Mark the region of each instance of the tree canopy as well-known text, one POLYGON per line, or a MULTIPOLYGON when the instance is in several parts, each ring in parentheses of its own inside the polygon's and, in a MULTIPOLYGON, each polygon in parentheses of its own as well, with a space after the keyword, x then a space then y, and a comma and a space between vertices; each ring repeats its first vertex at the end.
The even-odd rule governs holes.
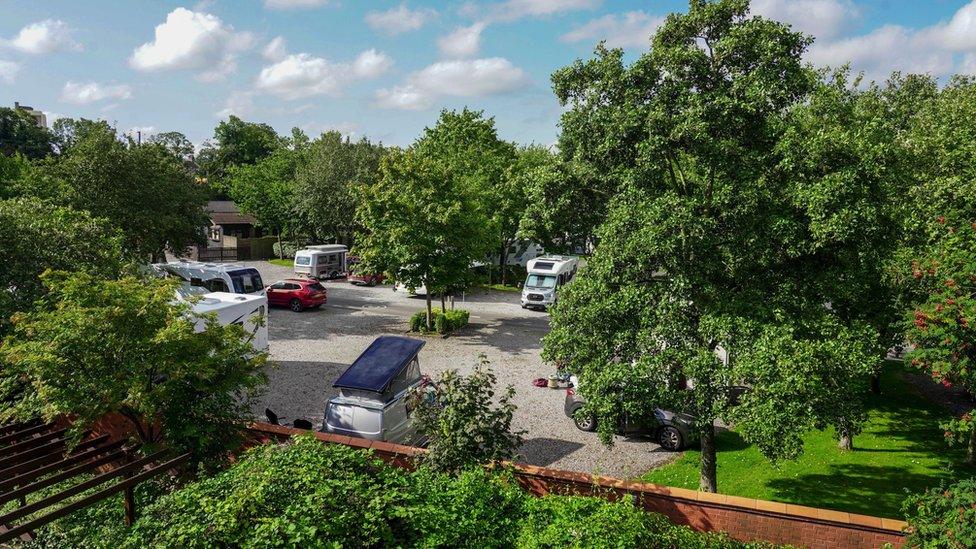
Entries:
POLYGON ((42 158, 52 153, 54 138, 47 128, 39 127, 32 116, 20 108, 12 108, 0 107, 0 155, 9 156, 20 154, 32 159, 42 158))

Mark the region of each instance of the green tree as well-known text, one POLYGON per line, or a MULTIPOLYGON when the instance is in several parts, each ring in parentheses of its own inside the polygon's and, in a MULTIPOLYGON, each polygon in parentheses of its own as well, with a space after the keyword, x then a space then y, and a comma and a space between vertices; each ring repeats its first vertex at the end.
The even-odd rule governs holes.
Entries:
POLYGON ((594 242, 594 231, 604 217, 606 205, 599 192, 586 182, 574 167, 574 163, 564 161, 556 155, 550 155, 539 162, 521 166, 514 174, 514 183, 523 189, 526 204, 519 226, 518 234, 522 238, 540 243, 548 251, 570 253, 578 247, 586 247, 594 242))
POLYGON ((120 141, 109 127, 94 124, 63 155, 39 165, 37 175, 40 180, 53 179, 66 191, 50 197, 52 200, 91 212, 93 216, 105 219, 123 232, 125 250, 140 260, 162 260, 165 249, 180 255, 190 245, 201 241, 207 221, 205 209, 206 197, 180 160, 159 143, 137 146, 133 143, 120 141))
POLYGON ((422 458, 424 464, 436 471, 454 473, 470 467, 515 458, 525 431, 512 431, 512 420, 516 407, 511 401, 515 394, 515 387, 510 385, 496 397, 497 379, 485 356, 481 354, 480 363, 470 375, 462 376, 455 370, 445 372, 430 386, 422 387, 410 397, 416 406, 413 415, 419 433, 426 438, 428 451, 422 458), (433 400, 427 399, 427 393, 432 390, 433 400))
POLYGON ((905 541, 905 547, 920 547, 936 549, 964 549, 976 546, 976 478, 971 478, 949 485, 944 485, 921 494, 913 494, 903 503, 903 510, 906 516, 908 536, 905 541))
POLYGON ((32 159, 42 158, 52 153, 53 135, 44 127, 38 127, 33 117, 21 109, 0 107, 0 153, 4 156, 11 156, 15 154, 20 154, 32 159))
POLYGON ((58 150, 59 154, 66 154, 76 143, 92 133, 115 133, 115 129, 103 120, 93 120, 82 118, 78 119, 66 118, 59 118, 52 124, 52 132, 54 136, 54 142, 58 150))
POLYGON ((802 432, 844 420, 854 430, 855 410, 838 411, 828 406, 857 392, 880 361, 875 330, 860 319, 845 319, 827 307, 817 284, 821 266, 834 260, 833 238, 818 247, 810 236, 810 206, 797 200, 797 188, 776 169, 781 158, 776 146, 782 140, 790 110, 808 99, 818 78, 801 60, 809 40, 779 23, 748 16, 747 0, 691 1, 688 14, 671 14, 653 38, 651 51, 625 67, 621 51, 598 48, 596 59, 578 63, 554 75, 558 95, 572 107, 563 116, 561 141, 582 172, 615 188, 592 261, 567 289, 552 317, 552 332, 544 339, 544 356, 581 374, 581 390, 598 418, 606 441, 621 414, 642 414, 656 406, 670 406, 692 413, 701 443, 701 489, 716 491, 715 419, 735 420, 737 429, 772 460, 794 458, 802 451, 802 432), (738 403, 728 395, 736 384, 751 387, 738 403))
POLYGON ((317 241, 335 240, 348 243, 356 228, 356 213, 364 188, 376 181, 380 161, 386 149, 363 138, 354 143, 335 131, 326 132, 303 148, 302 162, 296 167, 296 210, 307 233, 317 241))
POLYGON ((193 144, 183 133, 176 131, 162 132, 152 135, 146 142, 159 144, 166 148, 173 155, 188 164, 192 162, 194 157, 194 148, 193 144))
POLYGON ((214 316, 205 317, 205 330, 198 331, 188 302, 175 302, 176 281, 126 277, 110 281, 85 273, 49 272, 42 276, 47 292, 43 305, 31 312, 14 315, 14 329, 0 348, 0 356, 7 364, 2 373, 2 388, 17 380, 27 380, 29 389, 20 393, 14 406, 3 411, 3 420, 24 419, 38 415, 49 421, 67 415, 77 418, 73 427, 80 432, 107 414, 117 413, 128 420, 143 443, 166 443, 177 449, 195 451, 197 460, 221 456, 237 444, 250 416, 250 402, 265 379, 263 371, 267 356, 254 350, 248 335, 239 324, 220 325, 214 316))
POLYGON ((243 213, 251 214, 257 219, 259 224, 277 237, 279 245, 279 253, 283 252, 281 244, 283 234, 296 226, 296 210, 295 173, 299 154, 289 149, 281 148, 254 164, 233 166, 228 170, 227 187, 229 195, 243 213))
POLYGON ((0 272, 0 287, 7 289, 0 293, 0 335, 4 334, 9 326, 10 317, 16 312, 29 312, 34 303, 45 295, 46 289, 38 277, 47 269, 83 271, 105 277, 117 277, 123 267, 122 238, 119 231, 103 220, 93 218, 86 212, 52 204, 33 197, 0 200, 0 263, 4 264, 0 272))
POLYGON ((466 287, 470 283, 472 263, 483 259, 494 245, 494 231, 479 189, 473 189, 462 179, 438 161, 410 149, 404 151, 393 149, 382 160, 378 182, 365 188, 365 197, 356 215, 363 229, 354 248, 366 272, 388 272, 394 280, 411 288, 426 287, 427 329, 432 330, 431 294, 440 294, 466 287))
POLYGON ((245 121, 232 114, 227 120, 219 122, 214 131, 213 142, 206 142, 197 158, 200 174, 212 184, 217 185, 221 184, 231 166, 236 166, 252 164, 268 156, 282 145, 281 139, 270 125, 245 121))

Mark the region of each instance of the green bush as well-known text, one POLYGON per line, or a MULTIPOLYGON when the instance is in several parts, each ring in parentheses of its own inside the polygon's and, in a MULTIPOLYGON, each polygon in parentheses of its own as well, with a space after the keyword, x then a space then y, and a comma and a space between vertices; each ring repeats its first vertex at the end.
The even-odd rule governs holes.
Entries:
MULTIPOLYGON (((467 325, 469 320, 469 311, 461 309, 442 311, 436 309, 432 311, 433 331, 438 333, 445 334, 455 331, 467 325)), ((429 332, 426 328, 426 311, 419 311, 412 316, 410 320, 410 330, 416 332, 429 332)))
POLYGON ((276 258, 293 258, 298 250, 304 249, 304 244, 300 244, 295 242, 282 242, 280 246, 276 241, 273 245, 273 253, 276 258))
POLYGON ((906 541, 905 547, 947 548, 956 549, 976 547, 976 478, 970 478, 951 485, 944 485, 921 494, 913 495, 906 499, 903 508, 909 527, 909 535, 906 541))

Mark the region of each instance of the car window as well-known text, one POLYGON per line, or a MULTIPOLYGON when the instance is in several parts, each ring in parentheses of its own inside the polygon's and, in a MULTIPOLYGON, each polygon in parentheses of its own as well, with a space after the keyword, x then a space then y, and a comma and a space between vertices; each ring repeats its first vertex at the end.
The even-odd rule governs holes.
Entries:
POLYGON ((530 274, 527 279, 525 286, 537 288, 546 288, 546 289, 555 287, 556 283, 556 277, 549 275, 544 275, 530 274))
POLYGON ((223 279, 210 279, 205 284, 209 291, 214 292, 230 292, 230 291, 226 283, 223 279))
POLYGON ((295 264, 298 265, 302 266, 306 266, 310 265, 311 261, 311 257, 309 256, 296 256, 295 260, 295 264))
POLYGON ((228 273, 233 283, 235 292, 245 294, 256 292, 262 290, 264 286, 260 275, 256 269, 242 269, 228 273))
POLYGON ((300 289, 300 285, 293 283, 288 283, 284 284, 284 289, 289 290, 295 290, 300 289))
POLYGON ((318 283, 314 283, 309 285, 308 284, 308 288, 313 291, 325 291, 325 287, 318 283))
POLYGON ((276 282, 270 286, 270 289, 278 290, 280 289, 284 289, 284 283, 282 282, 276 282))

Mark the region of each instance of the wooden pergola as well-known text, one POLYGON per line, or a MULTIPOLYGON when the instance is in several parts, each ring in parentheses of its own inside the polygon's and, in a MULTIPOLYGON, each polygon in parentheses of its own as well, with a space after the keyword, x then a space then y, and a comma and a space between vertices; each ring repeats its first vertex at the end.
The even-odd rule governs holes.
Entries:
POLYGON ((111 440, 109 435, 85 432, 78 443, 72 438, 68 427, 51 423, 32 422, 0 426, 0 512, 12 502, 18 502, 17 507, 0 515, 0 545, 18 538, 29 542, 37 528, 119 493, 123 493, 127 525, 131 525, 135 518, 134 486, 183 464, 189 459, 189 453, 173 457, 167 449, 141 456, 137 447, 126 444, 125 440, 111 440), (63 485, 59 491, 36 499, 29 496, 54 485, 63 485), (87 492, 91 492, 74 500, 70 498, 87 492))

